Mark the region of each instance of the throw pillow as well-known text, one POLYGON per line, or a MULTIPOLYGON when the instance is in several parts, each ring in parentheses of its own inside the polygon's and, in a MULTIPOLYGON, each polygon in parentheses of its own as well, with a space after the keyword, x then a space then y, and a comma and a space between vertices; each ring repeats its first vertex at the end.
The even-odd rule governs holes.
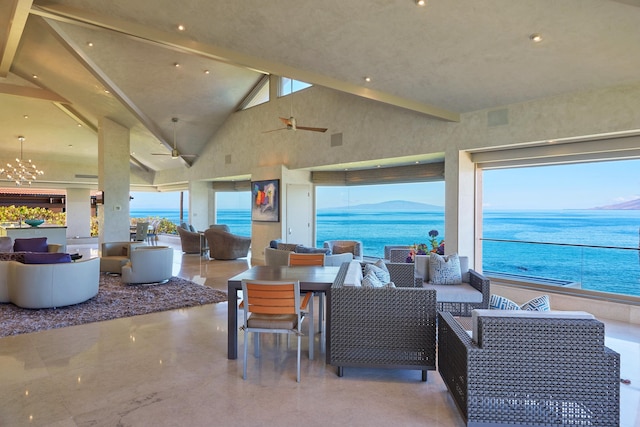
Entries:
POLYGON ((330 248, 321 248, 309 247, 302 245, 297 245, 295 248, 294 252, 299 253, 322 253, 326 255, 330 255, 331 253, 329 249, 330 248))
POLYGON ((292 253, 295 249, 297 245, 298 244, 290 243, 278 243, 277 245, 277 249, 280 250, 291 251, 292 253))
POLYGON ((334 245, 332 251, 333 254, 338 254, 349 253, 354 254, 355 252, 355 245, 334 245))
POLYGON ((373 274, 383 283, 387 283, 391 281, 389 272, 386 267, 382 268, 374 264, 366 264, 365 266, 364 275, 373 274))
POLYGON ((373 288, 394 288, 396 287, 394 282, 388 282, 380 281, 376 275, 372 273, 368 273, 362 280, 361 285, 362 287, 373 288))
POLYGON ((49 264, 66 263, 70 263, 71 259, 70 254, 66 253, 49 253, 29 252, 25 252, 24 257, 24 264, 49 264))
POLYGON ((489 309, 502 310, 520 310, 520 306, 508 298, 497 295, 491 294, 489 302, 489 309))
POLYGON ((24 256, 25 252, 0 252, 0 261, 18 261, 16 262, 24 263, 24 256))
POLYGON ((37 238, 16 238, 14 242, 14 252, 48 252, 47 239, 46 237, 39 237, 37 238))
POLYGON ((429 260, 429 271, 431 283, 435 285, 450 285, 462 283, 462 277, 459 257, 456 253, 448 256, 442 256, 431 252, 429 260))
POLYGON ((551 311, 549 296, 547 295, 542 295, 542 296, 534 298, 530 300, 525 303, 520 307, 522 310, 537 311, 551 311))
POLYGON ((269 247, 273 249, 277 249, 277 246, 280 242, 280 240, 271 240, 269 246, 269 247))
POLYGON ((384 284, 374 273, 370 272, 366 274, 362 280, 361 285, 363 287, 373 288, 382 287, 384 286, 384 284))
POLYGON ((513 310, 536 311, 547 311, 551 310, 550 305, 550 301, 548 295, 544 295, 532 299, 521 305, 519 305, 513 301, 505 297, 492 294, 489 301, 489 309, 504 310, 513 310))

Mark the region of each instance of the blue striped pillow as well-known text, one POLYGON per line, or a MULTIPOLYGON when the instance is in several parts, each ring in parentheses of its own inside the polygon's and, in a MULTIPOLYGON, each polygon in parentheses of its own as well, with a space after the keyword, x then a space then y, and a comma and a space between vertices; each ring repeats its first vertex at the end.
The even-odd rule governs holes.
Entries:
POLYGON ((507 298, 497 295, 491 294, 489 302, 489 309, 502 310, 519 310, 521 309, 519 305, 507 298))
POLYGON ((520 307, 522 310, 537 311, 550 311, 550 301, 548 295, 542 295, 542 296, 534 298, 530 300, 525 303, 520 307))

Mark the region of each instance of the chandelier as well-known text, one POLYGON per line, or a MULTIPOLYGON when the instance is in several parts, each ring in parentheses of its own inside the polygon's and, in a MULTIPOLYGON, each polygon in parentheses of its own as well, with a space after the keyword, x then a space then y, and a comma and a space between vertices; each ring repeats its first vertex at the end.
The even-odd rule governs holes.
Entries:
POLYGON ((10 163, 6 163, 6 168, 0 168, 0 175, 6 175, 7 179, 14 181, 17 186, 25 184, 31 185, 37 178, 37 176, 41 176, 45 173, 41 170, 37 169, 36 165, 29 159, 27 160, 23 160, 23 144, 25 137, 19 135, 18 139, 20 143, 20 158, 16 158, 15 166, 10 163))

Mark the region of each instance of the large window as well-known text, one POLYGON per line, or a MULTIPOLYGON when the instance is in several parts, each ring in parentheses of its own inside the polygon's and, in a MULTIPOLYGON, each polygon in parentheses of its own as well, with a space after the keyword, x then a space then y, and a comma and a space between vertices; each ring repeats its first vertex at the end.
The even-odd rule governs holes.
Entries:
POLYGON ((316 226, 317 246, 321 246, 325 240, 343 239, 348 240, 359 240, 363 242, 364 256, 382 257, 384 245, 408 245, 427 242, 429 230, 438 230, 439 234, 438 238, 444 238, 444 181, 418 183, 352 186, 316 186, 316 226))
POLYGON ((489 275, 495 274, 522 280, 597 291, 640 296, 640 185, 640 160, 602 162, 489 170, 483 171, 483 232, 482 255, 484 272, 489 275))
POLYGON ((312 86, 311 84, 296 80, 293 80, 289 78, 283 77, 280 80, 279 91, 278 95, 282 97, 309 87, 312 86))
POLYGON ((233 192, 216 192, 216 220, 218 224, 224 224, 228 225, 232 233, 248 237, 251 236, 251 193, 248 191, 235 191, 233 192))

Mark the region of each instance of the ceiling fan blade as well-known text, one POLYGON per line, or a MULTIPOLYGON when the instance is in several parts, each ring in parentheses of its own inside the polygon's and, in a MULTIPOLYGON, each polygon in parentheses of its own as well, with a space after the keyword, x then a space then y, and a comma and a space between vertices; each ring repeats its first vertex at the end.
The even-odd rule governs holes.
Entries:
POLYGON ((325 128, 309 127, 301 126, 297 126, 296 129, 299 130, 303 130, 319 132, 325 132, 329 129, 325 128))
POLYGON ((150 153, 153 155, 166 156, 170 156, 170 154, 168 153, 150 153))
POLYGON ((261 133, 267 133, 279 131, 286 130, 289 128, 279 128, 277 129, 276 129, 264 131, 261 133))
POLYGON ((280 117, 279 118, 282 122, 284 125, 289 127, 292 126, 292 118, 288 118, 280 117))
POLYGON ((180 156, 184 158, 185 157, 192 157, 194 158, 199 156, 195 154, 181 154, 180 156))

